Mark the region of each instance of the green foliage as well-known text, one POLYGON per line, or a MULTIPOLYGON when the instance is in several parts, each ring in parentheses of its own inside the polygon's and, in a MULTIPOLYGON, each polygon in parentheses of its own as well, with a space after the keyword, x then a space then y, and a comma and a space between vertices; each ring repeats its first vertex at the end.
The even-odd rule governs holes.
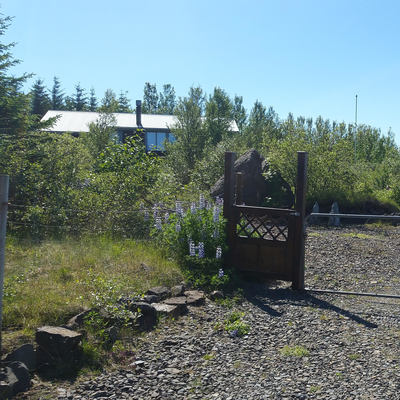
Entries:
POLYGON ((32 108, 31 113, 36 115, 40 118, 44 116, 45 113, 49 110, 51 103, 50 98, 44 85, 42 79, 37 79, 34 84, 31 91, 32 104, 32 108))
POLYGON ((168 223, 164 224, 162 231, 153 230, 153 235, 160 239, 162 244, 171 254, 175 254, 178 259, 182 260, 185 256, 189 254, 189 238, 195 243, 204 242, 205 258, 215 258, 216 248, 221 247, 225 253, 226 248, 225 239, 225 222, 221 214, 221 209, 216 222, 214 222, 214 209, 198 209, 193 213, 189 208, 182 218, 175 213, 170 215, 168 223), (181 226, 177 231, 177 224, 181 226))
POLYGON ((167 163, 182 184, 186 184, 190 181, 191 173, 197 162, 202 158, 207 142, 207 132, 204 126, 202 118, 202 112, 204 100, 203 91, 199 88, 190 88, 189 96, 179 100, 175 110, 175 115, 178 122, 171 129, 175 139, 174 143, 166 143, 167 163))
POLYGON ((95 159, 105 150, 107 146, 111 144, 114 137, 116 133, 116 118, 110 111, 104 111, 99 114, 97 121, 89 124, 89 132, 81 134, 85 142, 85 143, 93 157, 95 159))
POLYGON ((77 111, 83 111, 87 110, 88 106, 88 101, 85 89, 80 86, 80 82, 75 87, 75 92, 72 97, 72 101, 73 109, 77 111))
POLYGON ((208 144, 212 147, 218 144, 223 138, 228 137, 231 132, 231 123, 233 111, 233 106, 229 97, 221 88, 216 87, 213 94, 207 102, 205 110, 205 127, 207 131, 208 140, 208 144))
POLYGON ((61 89, 61 85, 60 80, 56 77, 54 77, 53 82, 53 86, 51 92, 51 109, 54 110, 63 110, 64 108, 64 94, 61 89))
POLYGON ((159 92, 159 102, 157 112, 163 114, 167 114, 171 115, 175 112, 174 111, 176 104, 176 96, 174 87, 170 84, 164 84, 163 87, 163 92, 159 92))
MULTIPOLYGON (((15 43, 4 44, 0 41, 0 140, 4 140, 4 138, 15 138, 24 134, 29 130, 38 128, 38 117, 30 115, 31 105, 30 96, 22 92, 22 88, 28 78, 33 75, 27 74, 17 77, 10 73, 9 70, 21 61, 13 58, 11 51, 15 43)), ((11 22, 11 18, 0 15, 0 38, 4 35, 11 22)))
POLYGON ((144 87, 144 91, 142 109, 143 113, 156 114, 158 109, 159 96, 157 90, 156 85, 148 82, 146 82, 144 87))
POLYGON ((244 313, 245 312, 233 311, 224 322, 224 329, 230 334, 235 337, 236 336, 241 337, 249 333, 250 329, 249 325, 243 321, 244 313))
POLYGON ((227 249, 225 237, 225 222, 221 214, 222 211, 217 204, 213 209, 199 208, 193 211, 189 210, 182 216, 176 213, 169 216, 168 221, 160 227, 153 228, 152 235, 170 255, 178 261, 187 279, 197 287, 201 287, 208 290, 220 288, 227 288, 232 286, 233 282, 236 277, 232 271, 222 270, 223 266, 223 257, 227 249), (190 242, 197 247, 201 242, 204 246, 204 254, 198 249, 194 251, 195 255, 190 255, 190 242), (221 248, 222 258, 216 258, 217 247, 221 248))
POLYGON ((105 92, 104 96, 101 101, 101 105, 98 109, 99 112, 107 114, 118 112, 120 105, 116 97, 116 96, 115 92, 111 89, 107 89, 105 92))

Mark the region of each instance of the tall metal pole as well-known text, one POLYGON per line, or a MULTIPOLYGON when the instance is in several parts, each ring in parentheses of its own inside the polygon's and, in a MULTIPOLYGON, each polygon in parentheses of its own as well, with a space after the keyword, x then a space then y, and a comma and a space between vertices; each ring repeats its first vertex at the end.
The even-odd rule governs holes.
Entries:
POLYGON ((354 160, 356 164, 356 149, 357 131, 357 121, 358 103, 358 96, 356 93, 355 100, 355 123, 354 140, 354 160))
POLYGON ((5 253, 6 231, 7 219, 8 199, 9 177, 8 175, 0 175, 0 357, 2 354, 2 319, 3 303, 4 281, 4 273, 5 253))

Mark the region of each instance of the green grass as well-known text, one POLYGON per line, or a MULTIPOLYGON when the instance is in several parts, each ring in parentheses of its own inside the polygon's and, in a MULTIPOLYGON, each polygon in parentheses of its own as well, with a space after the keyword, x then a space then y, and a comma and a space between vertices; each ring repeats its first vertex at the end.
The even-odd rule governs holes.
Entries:
POLYGON ((48 240, 39 243, 7 236, 3 313, 3 339, 6 346, 8 337, 10 344, 15 343, 16 332, 20 332, 19 336, 31 336, 35 328, 45 324, 52 325, 64 324, 73 315, 96 304, 96 296, 105 294, 116 296, 124 294, 141 294, 150 287, 160 285, 175 285, 184 279, 181 272, 174 262, 165 258, 160 251, 149 242, 142 242, 126 239, 112 239, 108 237, 85 237, 80 239, 48 240))
POLYGON ((309 356, 310 353, 308 349, 303 346, 299 345, 291 346, 285 345, 280 351, 281 355, 285 356, 286 357, 302 357, 309 356))

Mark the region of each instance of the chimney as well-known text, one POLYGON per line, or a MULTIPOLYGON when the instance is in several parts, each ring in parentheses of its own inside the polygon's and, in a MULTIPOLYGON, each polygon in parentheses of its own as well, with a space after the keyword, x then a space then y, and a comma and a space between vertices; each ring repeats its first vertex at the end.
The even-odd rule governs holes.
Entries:
POLYGON ((142 117, 142 109, 141 100, 136 100, 136 124, 138 128, 141 128, 142 126, 141 115, 142 117))

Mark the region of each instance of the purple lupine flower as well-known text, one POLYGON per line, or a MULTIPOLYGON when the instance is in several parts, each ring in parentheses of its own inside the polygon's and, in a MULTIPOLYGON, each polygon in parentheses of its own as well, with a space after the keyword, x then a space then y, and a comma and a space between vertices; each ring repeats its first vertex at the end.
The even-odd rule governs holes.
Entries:
MULTIPOLYGON (((222 251, 221 247, 217 247, 216 252, 216 259, 221 259, 222 255, 222 251)), ((222 277, 223 275, 223 271, 221 268, 219 271, 219 275, 222 271, 222 277)))
POLYGON ((197 207, 195 202, 192 202, 190 208, 192 214, 195 214, 197 210, 197 207))
POLYGON ((180 232, 181 230, 181 228, 180 221, 177 221, 175 228, 176 232, 180 232))
POLYGON ((203 242, 199 242, 198 247, 198 257, 200 258, 204 258, 205 254, 204 248, 204 244, 203 242))
POLYGON ((217 196, 215 201, 217 205, 222 206, 224 201, 223 202, 223 198, 222 198, 218 196, 217 196))
POLYGON ((158 210, 157 205, 156 203, 153 207, 153 217, 155 220, 158 216, 158 210))
POLYGON ((219 205, 215 205, 213 211, 213 219, 214 223, 217 223, 219 219, 220 209, 219 205))
POLYGON ((161 219, 160 217, 156 217, 155 222, 155 228, 158 230, 162 230, 162 224, 161 219))
POLYGON ((222 268, 220 268, 218 272, 218 277, 221 278, 224 276, 224 272, 222 268))
POLYGON ((217 228, 215 228, 213 232, 213 238, 215 239, 219 237, 219 232, 217 228))
POLYGON ((237 337, 238 335, 238 330, 236 329, 234 330, 233 330, 228 334, 232 337, 237 337))
POLYGON ((196 252, 196 248, 193 241, 190 238, 189 243, 189 252, 190 256, 194 256, 196 255, 195 250, 196 252))
POLYGON ((183 213, 182 204, 180 201, 176 201, 176 213, 179 217, 183 217, 183 213))
POLYGON ((147 221, 148 221, 149 217, 149 213, 148 210, 145 210, 144 213, 144 220, 147 221))
POLYGON ((205 207, 205 199, 203 194, 200 194, 199 201, 199 209, 204 209, 205 207))
POLYGON ((164 219, 165 223, 168 223, 169 219, 169 214, 167 211, 164 216, 164 219))

